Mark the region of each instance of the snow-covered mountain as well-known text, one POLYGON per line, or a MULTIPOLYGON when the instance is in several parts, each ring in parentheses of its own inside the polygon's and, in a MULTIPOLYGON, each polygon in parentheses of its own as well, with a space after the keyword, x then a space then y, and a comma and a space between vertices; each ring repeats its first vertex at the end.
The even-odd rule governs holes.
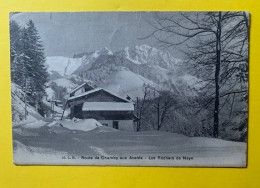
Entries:
POLYGON ((170 90, 181 95, 190 96, 196 95, 196 90, 195 92, 196 85, 200 80, 194 76, 190 75, 183 65, 182 60, 175 58, 167 51, 163 51, 147 45, 139 45, 132 47, 127 47, 119 51, 113 52, 107 48, 103 48, 98 51, 75 54, 73 58, 59 57, 47 57, 47 65, 49 73, 52 75, 52 81, 58 82, 61 87, 60 80, 66 79, 64 87, 70 89, 67 83, 74 81, 73 87, 76 85, 75 81, 82 82, 85 80, 90 80, 96 85, 112 91, 124 97, 124 96, 128 95, 133 98, 140 96, 142 96, 142 85, 147 84, 160 89, 165 89, 170 90))
POLYGON ((82 64, 82 58, 70 58, 59 56, 53 56, 51 57, 47 57, 46 60, 46 64, 48 72, 52 74, 56 74, 55 73, 62 77, 69 76, 75 71, 79 68, 78 67, 82 64))
POLYGON ((171 68, 173 68, 182 60, 174 58, 168 51, 162 51, 150 46, 146 45, 139 45, 141 46, 136 45, 134 48, 125 47, 124 52, 125 55, 127 59, 128 59, 132 62, 138 64, 147 64, 161 67, 166 69, 170 67, 171 68))

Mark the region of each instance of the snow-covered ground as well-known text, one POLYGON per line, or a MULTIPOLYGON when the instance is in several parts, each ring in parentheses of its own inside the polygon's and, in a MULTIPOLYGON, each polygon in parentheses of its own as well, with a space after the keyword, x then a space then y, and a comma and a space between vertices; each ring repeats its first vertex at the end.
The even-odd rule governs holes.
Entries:
POLYGON ((195 137, 188 137, 181 135, 167 132, 155 131, 133 132, 120 131, 112 128, 100 125, 97 121, 93 120, 65 120, 57 122, 47 123, 46 125, 33 127, 25 126, 13 128, 14 152, 14 164, 41 164, 68 165, 72 164, 77 165, 123 165, 174 166, 230 166, 242 167, 246 166, 246 152, 247 148, 245 143, 226 141, 218 139, 195 137), (99 156, 99 159, 94 158, 99 156))
POLYGON ((45 89, 47 96, 48 97, 45 99, 49 100, 53 100, 51 99, 55 98, 55 91, 50 87, 49 87, 45 89))
POLYGON ((73 83, 70 79, 66 78, 59 78, 51 81, 57 84, 57 86, 65 87, 66 88, 68 92, 72 90, 73 89, 79 85, 73 83))
MULTIPOLYGON (((53 109, 55 113, 57 113, 62 114, 63 112, 63 111, 62 107, 61 107, 54 105, 53 108, 55 109, 53 109)), ((50 108, 51 108, 51 103, 45 100, 43 100, 43 103, 50 108)), ((66 116, 68 112, 66 110, 65 112, 66 116)))
POLYGON ((135 99, 137 97, 142 97, 143 95, 143 85, 146 84, 150 85, 151 86, 155 87, 158 86, 149 80, 139 75, 133 73, 133 72, 126 70, 121 70, 123 71, 119 71, 114 74, 110 75, 100 86, 101 87, 107 89, 116 93, 124 97, 128 95, 133 99, 135 99))
POLYGON ((45 123, 49 121, 48 119, 44 119, 32 105, 27 104, 26 109, 27 113, 26 118, 25 120, 25 107, 24 98, 25 94, 24 93, 18 85, 14 83, 11 84, 12 100, 12 126, 14 127, 22 125, 31 125, 39 127, 38 126, 38 125, 43 123, 42 120, 43 120, 47 121, 45 123))
POLYGON ((71 75, 74 71, 76 71, 81 64, 82 63, 82 59, 80 58, 70 58, 58 56, 51 56, 46 58, 46 63, 47 69, 51 74, 51 71, 54 71, 60 74, 60 76, 67 76, 71 75))
POLYGON ((96 120, 94 119, 87 119, 83 120, 74 118, 75 119, 67 119, 63 120, 55 121, 48 125, 50 127, 54 127, 56 126, 60 127, 64 127, 68 129, 73 130, 89 131, 95 129, 97 127, 101 126, 103 125, 96 120))

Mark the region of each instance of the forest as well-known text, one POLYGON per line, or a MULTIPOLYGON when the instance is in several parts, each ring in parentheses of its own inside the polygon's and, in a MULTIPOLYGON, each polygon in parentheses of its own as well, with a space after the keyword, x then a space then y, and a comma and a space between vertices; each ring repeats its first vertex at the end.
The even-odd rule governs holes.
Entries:
MULTIPOLYGON (((21 87, 25 95, 24 98, 25 105, 27 103, 36 108, 36 109, 43 117, 45 114, 45 110, 44 106, 42 102, 42 98, 46 95, 45 91, 48 80, 48 73, 46 69, 45 62, 45 57, 44 50, 40 36, 37 29, 34 24, 32 20, 28 20, 26 27, 19 26, 13 19, 10 23, 10 49, 11 71, 11 81, 21 87)), ((25 108, 25 113, 27 113, 26 110, 25 108)))
POLYGON ((159 88, 151 88, 148 86, 144 86, 144 96, 137 100, 137 110, 141 120, 136 130, 147 129, 150 125, 157 130, 164 129, 173 132, 179 132, 191 136, 205 136, 240 141, 247 141, 248 101, 248 72, 249 30, 249 15, 245 12, 182 12, 175 14, 156 12, 151 20, 146 20, 154 30, 142 39, 154 37, 157 41, 159 46, 164 49, 175 48, 185 45, 185 50, 181 50, 185 57, 185 63, 190 69, 190 73, 201 79, 201 86, 198 90, 198 95, 189 100, 184 97, 176 96, 176 93, 163 90, 159 88))

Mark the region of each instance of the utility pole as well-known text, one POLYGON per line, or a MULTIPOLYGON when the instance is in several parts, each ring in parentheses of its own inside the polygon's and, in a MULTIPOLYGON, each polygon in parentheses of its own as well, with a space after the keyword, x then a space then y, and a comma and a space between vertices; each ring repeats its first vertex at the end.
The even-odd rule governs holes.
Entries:
POLYGON ((52 117, 53 119, 54 117, 54 96, 52 96, 51 103, 52 117))

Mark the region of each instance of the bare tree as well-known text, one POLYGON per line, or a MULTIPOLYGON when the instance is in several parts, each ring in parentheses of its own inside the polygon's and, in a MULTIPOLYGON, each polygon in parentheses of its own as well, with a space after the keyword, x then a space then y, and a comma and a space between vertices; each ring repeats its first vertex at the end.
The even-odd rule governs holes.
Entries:
POLYGON ((209 97, 200 105, 208 109, 213 103, 213 136, 218 138, 219 132, 219 114, 222 107, 230 100, 230 96, 243 93, 247 93, 248 61, 248 45, 249 23, 248 15, 244 12, 195 12, 193 13, 181 13, 177 15, 165 14, 156 13, 152 21, 148 21, 149 23, 155 30, 145 38, 155 37, 161 47, 168 48, 178 45, 186 44, 184 52, 186 55, 188 62, 200 77, 203 81, 204 94, 209 97), (238 88, 238 84, 243 82, 242 86, 238 88), (223 101, 219 100, 223 97, 223 101))
POLYGON ((137 115, 139 119, 139 121, 137 123, 137 131, 138 133, 141 129, 142 125, 141 126, 142 120, 142 116, 145 109, 144 110, 145 105, 149 92, 149 86, 145 84, 143 86, 143 96, 140 100, 137 96, 136 103, 137 115))
POLYGON ((153 88, 154 100, 153 98, 154 103, 153 106, 156 111, 157 122, 156 125, 157 125, 155 129, 160 130, 163 126, 166 120, 168 115, 170 114, 170 110, 173 105, 173 102, 171 97, 169 93, 169 91, 159 91, 155 89, 157 88, 153 88))

